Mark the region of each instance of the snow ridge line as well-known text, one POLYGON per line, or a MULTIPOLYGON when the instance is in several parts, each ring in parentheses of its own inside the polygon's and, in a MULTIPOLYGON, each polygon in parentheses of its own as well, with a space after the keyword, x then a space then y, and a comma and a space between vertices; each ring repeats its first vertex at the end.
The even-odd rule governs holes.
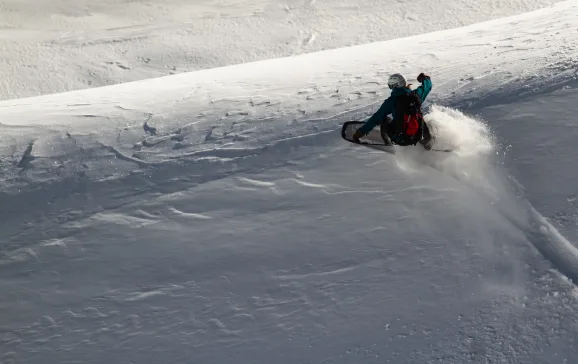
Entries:
POLYGON ((196 151, 169 158, 178 160, 184 158, 190 157, 203 158, 211 158, 229 159, 229 160, 254 156, 258 155, 264 152, 270 152, 279 149, 274 153, 286 153, 288 149, 292 149, 305 146, 314 146, 319 144, 319 136, 325 135, 329 136, 330 134, 337 133, 338 129, 334 128, 330 130, 326 130, 314 133, 305 134, 292 137, 282 138, 258 147, 232 148, 214 148, 196 151), (291 143, 295 141, 300 141, 300 143, 291 143))

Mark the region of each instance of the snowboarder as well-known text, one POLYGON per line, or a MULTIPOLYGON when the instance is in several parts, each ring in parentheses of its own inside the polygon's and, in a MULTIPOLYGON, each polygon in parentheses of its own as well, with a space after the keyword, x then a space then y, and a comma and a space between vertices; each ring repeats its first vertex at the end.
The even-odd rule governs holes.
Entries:
POLYGON ((390 96, 383 103, 376 113, 370 118, 352 135, 353 142, 360 143, 359 139, 367 134, 380 123, 381 135, 386 145, 414 145, 419 142, 427 150, 431 149, 432 139, 429 129, 422 116, 421 105, 431 90, 432 88, 432 82, 429 76, 423 73, 418 74, 417 79, 421 84, 417 89, 411 90, 404 76, 398 73, 391 75, 388 80, 388 86, 392 91, 390 96), (392 117, 386 117, 390 113, 392 117))

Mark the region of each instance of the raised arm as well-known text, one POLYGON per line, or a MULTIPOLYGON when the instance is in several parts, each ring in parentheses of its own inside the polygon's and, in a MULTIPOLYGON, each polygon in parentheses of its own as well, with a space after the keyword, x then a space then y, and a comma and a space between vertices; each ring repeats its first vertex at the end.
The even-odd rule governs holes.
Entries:
POLYGON ((417 94, 420 99, 421 102, 423 103, 430 92, 433 86, 432 82, 429 76, 424 74, 425 73, 420 73, 420 74, 417 78, 418 82, 422 83, 421 84, 416 90, 415 88, 415 93, 417 94))

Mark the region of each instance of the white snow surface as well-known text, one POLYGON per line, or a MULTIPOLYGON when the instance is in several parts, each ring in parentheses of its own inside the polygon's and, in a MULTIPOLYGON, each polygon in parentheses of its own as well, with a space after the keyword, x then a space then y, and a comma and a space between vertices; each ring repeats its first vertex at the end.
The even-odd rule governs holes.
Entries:
POLYGON ((0 363, 573 363, 577 361, 578 280, 578 192, 576 107, 578 100, 578 1, 568 1, 537 11, 460 28, 376 43, 206 70, 86 90, 0 102, 0 172, 0 363), (388 94, 386 75, 399 71, 414 79, 421 70, 431 75, 434 84, 425 115, 438 136, 437 145, 455 147, 455 153, 426 152, 418 147, 398 147, 395 155, 344 142, 338 132, 343 121, 366 119, 388 94))
POLYGON ((285 1, 273 0, 123 0, 5 0, 0 3, 0 99, 9 99, 109 85, 196 70, 361 44, 457 27, 553 5, 556 0, 443 0, 387 0, 289 0, 285 1))

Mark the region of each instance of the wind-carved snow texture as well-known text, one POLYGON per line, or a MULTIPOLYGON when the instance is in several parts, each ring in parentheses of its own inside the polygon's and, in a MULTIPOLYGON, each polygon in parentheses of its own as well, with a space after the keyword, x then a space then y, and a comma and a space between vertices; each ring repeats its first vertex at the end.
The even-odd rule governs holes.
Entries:
POLYGON ((89 88, 241 63, 301 54, 443 30, 525 12, 554 4, 555 0, 476 1, 450 1, 414 0, 410 6, 404 1, 358 0, 352 4, 331 0, 296 0, 282 1, 260 0, 236 1, 231 0, 189 1, 182 0, 114 1, 67 1, 5 0, 0 9, 0 21, 3 25, 0 41, 3 56, 0 62, 0 99, 9 99, 89 88))
POLYGON ((560 219, 559 203, 574 206, 578 176, 572 167, 577 148, 572 141, 576 98, 576 2, 568 2, 542 11, 465 28, 389 42, 84 91, 1 103, 1 226, 0 286, 1 362, 40 363, 87 362, 189 363, 257 362, 284 363, 429 363, 503 362, 530 363, 576 362, 578 294, 571 209, 560 219), (426 119, 438 135, 437 144, 455 148, 455 153, 431 153, 418 147, 397 148, 395 156, 345 142, 338 136, 342 122, 369 117, 388 92, 384 81, 389 73, 401 70, 411 78, 424 70, 433 77, 434 89, 428 100, 426 119), (523 48, 520 41, 531 39, 535 47, 523 48), (485 59, 473 68, 471 59, 485 59), (543 217, 559 217, 556 224, 543 217))

